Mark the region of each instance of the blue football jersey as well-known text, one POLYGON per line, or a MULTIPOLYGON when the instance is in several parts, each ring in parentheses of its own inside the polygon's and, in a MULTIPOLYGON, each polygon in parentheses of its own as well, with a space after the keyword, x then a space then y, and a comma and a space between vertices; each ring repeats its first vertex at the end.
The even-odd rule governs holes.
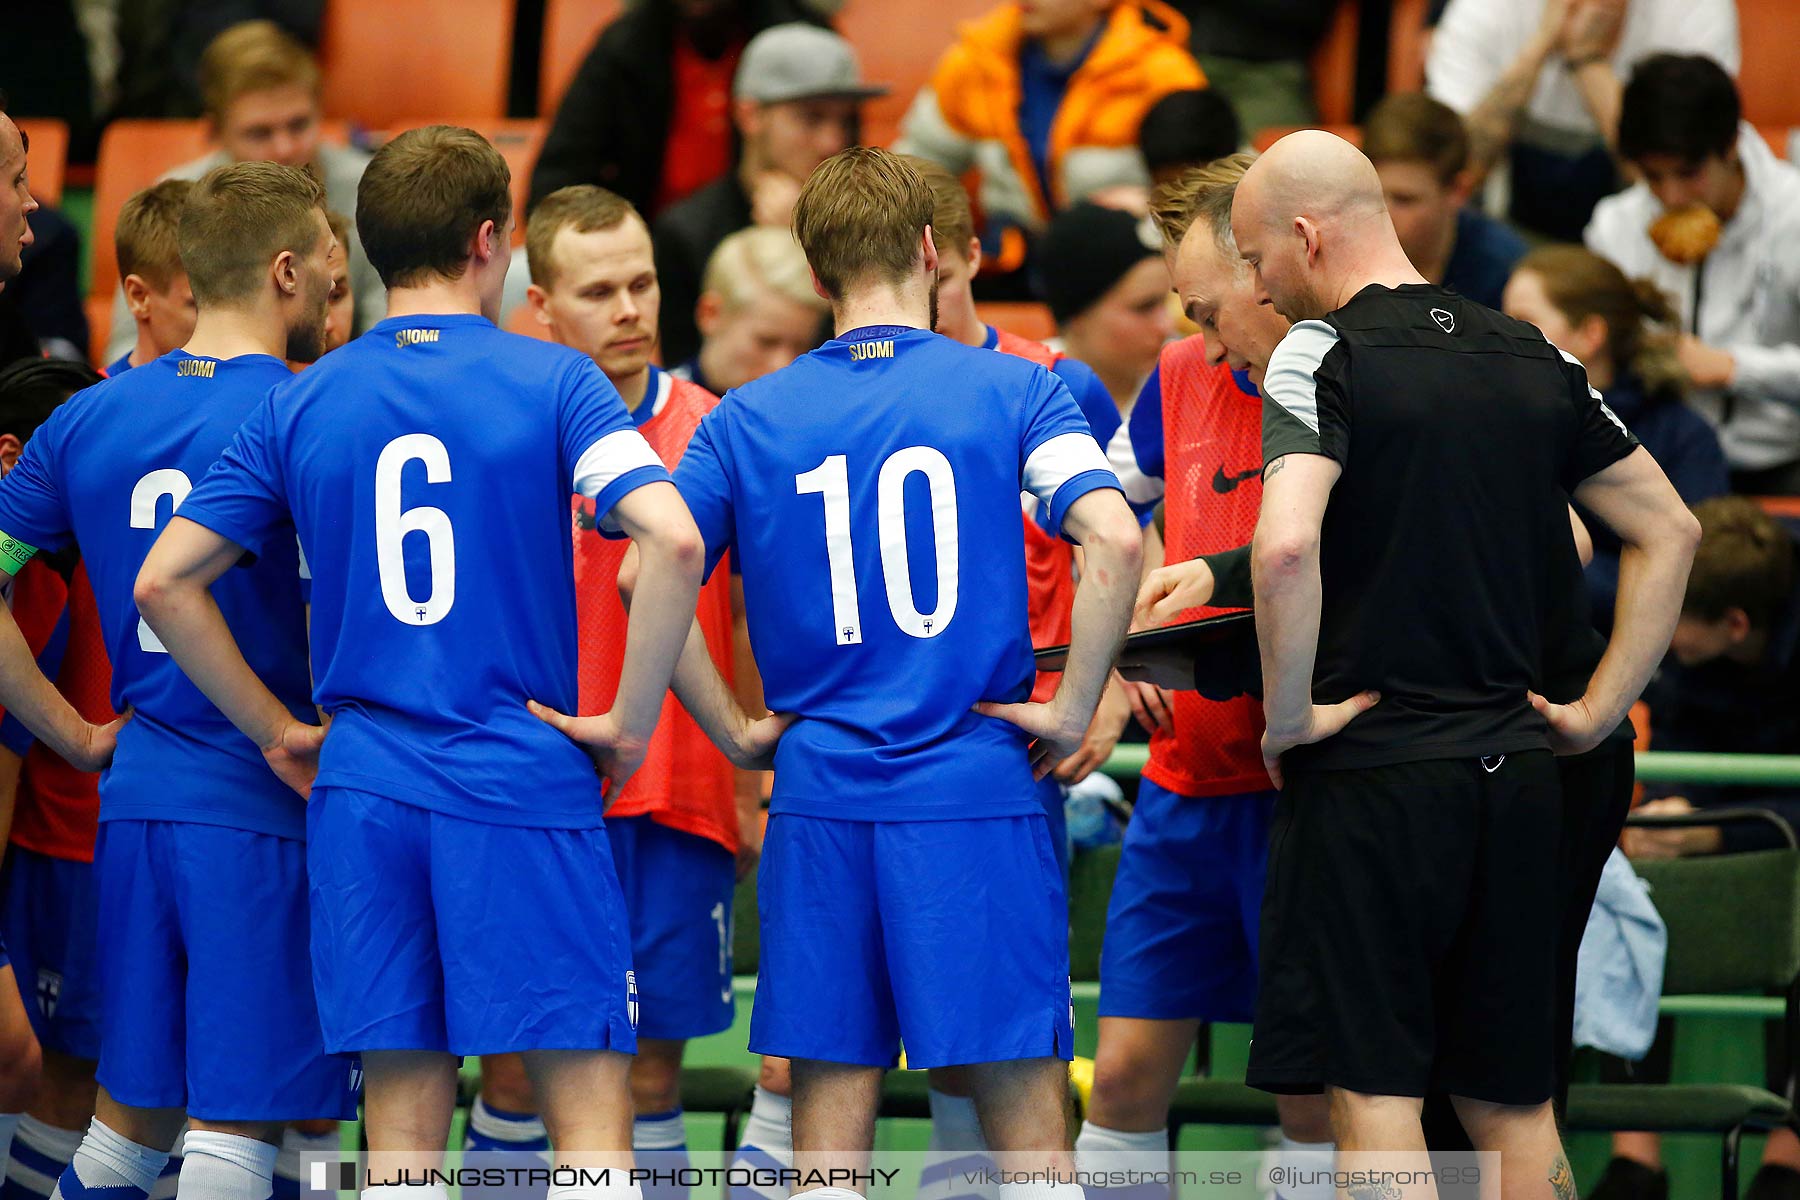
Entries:
MULTIPOLYGON (((82 391, 61 406, 35 434, 15 468, 0 483, 0 532, 47 551, 78 543, 90 574, 113 672, 112 703, 135 714, 121 732, 113 764, 101 779, 101 819, 186 820, 296 838, 304 837, 304 802, 270 772, 257 747, 226 719, 186 677, 136 611, 134 581, 159 531, 274 386, 292 377, 286 364, 270 356, 251 355, 225 360, 195 357, 179 350, 82 391)), ((308 696, 305 623, 293 526, 280 522, 271 528, 256 564, 231 570, 211 590, 251 666, 297 718, 316 721, 308 696)))
POLYGON ((315 699, 332 718, 316 784, 346 787, 480 821, 551 828, 589 828, 601 824, 600 784, 587 754, 525 708, 528 698, 571 713, 577 702, 571 491, 594 498, 603 532, 617 532, 607 515, 620 496, 670 476, 636 428, 618 394, 589 358, 567 348, 502 332, 479 315, 390 317, 269 395, 183 506, 182 514, 254 552, 264 550, 292 516, 310 573, 315 699))
POLYGON ((777 751, 772 811, 861 820, 911 820, 1026 815, 1041 811, 1021 732, 1009 724, 971 712, 976 701, 1024 701, 1035 677, 1028 627, 1020 492, 1036 495, 1059 532, 1069 504, 1090 490, 1119 486, 1066 385, 1043 367, 911 327, 869 327, 833 340, 788 367, 734 391, 701 423, 675 476, 707 544, 709 571, 728 547, 743 578, 750 637, 770 708, 799 714, 777 751))

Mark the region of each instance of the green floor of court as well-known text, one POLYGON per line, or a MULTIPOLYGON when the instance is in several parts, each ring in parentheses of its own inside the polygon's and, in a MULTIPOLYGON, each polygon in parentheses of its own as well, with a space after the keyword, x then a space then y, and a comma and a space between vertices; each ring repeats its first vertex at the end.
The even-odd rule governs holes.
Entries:
MULTIPOLYGON (((1762 1083, 1762 1054, 1757 1023, 1741 1019, 1689 1016, 1678 1019, 1674 1080, 1762 1083)), ((1717 1196, 1719 1147, 1717 1138, 1690 1135, 1665 1138, 1663 1155, 1671 1176, 1671 1200, 1712 1200, 1717 1196)), ((750 999, 740 995, 735 1024, 728 1031, 690 1043, 687 1061, 695 1065, 738 1065, 754 1068, 757 1059, 747 1051, 750 999)), ((1181 1150, 1243 1151, 1261 1149, 1267 1142, 1262 1130, 1243 1128, 1187 1127, 1181 1135, 1181 1150)), ((1216 1026, 1212 1041, 1214 1072, 1223 1077, 1243 1078, 1249 1033, 1246 1026, 1216 1026)), ((1599 1135, 1576 1135, 1568 1148, 1583 1195, 1596 1181, 1609 1155, 1607 1138, 1599 1135)), ((914 1120, 883 1120, 877 1131, 878 1150, 924 1150, 928 1123, 914 1120)), ((723 1118, 710 1114, 689 1114, 686 1121, 690 1146, 717 1147, 722 1139, 723 1118)), ((1094 1002, 1076 998, 1076 1054, 1091 1058, 1097 1038, 1094 1002)), ((1745 1137, 1739 1190, 1746 1188, 1760 1160, 1762 1138, 1745 1137)), ((459 1113, 452 1134, 452 1145, 461 1143, 463 1115, 459 1113)), ((1219 1191, 1208 1191, 1208 1200, 1241 1200, 1219 1191)), ((1256 1194, 1246 1188, 1242 1200, 1256 1194)))

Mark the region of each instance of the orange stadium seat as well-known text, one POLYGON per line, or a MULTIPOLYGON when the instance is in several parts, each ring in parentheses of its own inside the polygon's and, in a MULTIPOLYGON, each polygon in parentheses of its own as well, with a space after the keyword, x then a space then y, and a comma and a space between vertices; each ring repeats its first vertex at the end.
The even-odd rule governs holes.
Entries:
POLYGON ((512 193, 516 223, 513 241, 521 244, 524 237, 524 209, 530 178, 547 131, 547 120, 534 118, 486 120, 461 117, 427 118, 415 120, 395 128, 370 135, 370 145, 378 146, 405 129, 434 124, 463 125, 480 133, 494 145, 508 164, 512 178, 512 193))
POLYGON ((32 195, 41 203, 53 206, 60 204, 67 165, 69 130, 66 123, 58 119, 21 117, 14 120, 30 144, 28 155, 28 179, 32 195))
MULTIPOLYGON (((173 168, 206 154, 211 145, 205 120, 120 119, 108 125, 101 139, 97 158, 92 225, 90 295, 110 305, 119 280, 113 250, 113 235, 118 213, 126 200, 173 168)), ((100 335, 103 339, 108 321, 102 323, 100 335)))
POLYGON ((1787 159, 1789 152, 1790 138, 1796 130, 1784 125, 1759 124, 1755 127, 1777 157, 1787 159))
POLYGON ((422 113, 457 113, 465 120, 505 117, 515 8, 511 0, 330 0, 325 7, 320 52, 324 109, 328 115, 352 120, 370 128, 406 128, 422 113))
POLYGON ((957 26, 999 6, 1000 0, 944 0, 902 5, 890 0, 849 0, 837 16, 836 27, 855 47, 866 79, 891 88, 889 95, 868 101, 863 108, 863 140, 870 145, 889 145, 895 139, 902 117, 920 88, 928 81, 939 57, 955 40, 957 26))
POLYGON ((1360 125, 1342 124, 1321 124, 1317 126, 1282 126, 1266 128, 1257 132, 1253 139, 1253 147, 1259 153, 1264 152, 1283 136, 1303 128, 1320 128, 1343 138, 1359 148, 1362 142, 1362 131, 1360 125))
POLYGON ((1791 0, 1737 0, 1742 59, 1739 81, 1745 118, 1757 124, 1800 126, 1800 72, 1794 71, 1794 47, 1800 44, 1800 5, 1791 0))
POLYGON ((624 8, 624 0, 546 0, 539 70, 538 112, 546 118, 552 117, 564 93, 602 30, 614 20, 624 8))
POLYGON ((1411 93, 1423 90, 1426 58, 1428 53, 1430 32, 1427 26, 1430 6, 1429 0, 1393 0, 1390 12, 1389 41, 1386 86, 1389 93, 1411 93))
POLYGON ((1800 496, 1762 496, 1755 498, 1759 506, 1766 512, 1773 516, 1787 519, 1800 520, 1800 496))
POLYGON ((994 301, 977 303, 977 315, 987 324, 1022 337, 1043 341, 1054 337, 1057 331, 1056 323, 1048 307, 1044 304, 1032 302, 1005 302, 994 301))
POLYGON ((1354 113, 1360 17, 1360 0, 1340 0, 1329 24, 1310 60, 1316 109, 1322 122, 1332 125, 1346 124, 1353 120, 1354 113))

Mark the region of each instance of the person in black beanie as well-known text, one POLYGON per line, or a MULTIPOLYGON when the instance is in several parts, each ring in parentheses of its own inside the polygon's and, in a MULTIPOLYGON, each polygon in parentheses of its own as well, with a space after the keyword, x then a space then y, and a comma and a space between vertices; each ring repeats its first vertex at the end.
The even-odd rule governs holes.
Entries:
POLYGON ((1043 240, 1038 265, 1040 289, 1058 325, 1059 336, 1052 345, 1093 368, 1124 415, 1155 366, 1163 344, 1175 334, 1168 270, 1162 257, 1160 236, 1148 217, 1084 202, 1068 208, 1053 221, 1043 240))

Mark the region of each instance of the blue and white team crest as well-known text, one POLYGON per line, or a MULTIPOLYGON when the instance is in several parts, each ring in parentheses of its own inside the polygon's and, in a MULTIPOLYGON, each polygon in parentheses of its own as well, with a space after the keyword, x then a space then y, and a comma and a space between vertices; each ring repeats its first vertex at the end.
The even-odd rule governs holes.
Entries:
POLYGON ((631 1027, 635 1033, 639 1019, 639 997, 634 970, 628 969, 626 973, 626 988, 628 1016, 631 1027))
POLYGON ((62 974, 49 968, 40 968, 37 975, 36 994, 41 1014, 46 1020, 54 1018, 59 1001, 62 982, 62 974))

